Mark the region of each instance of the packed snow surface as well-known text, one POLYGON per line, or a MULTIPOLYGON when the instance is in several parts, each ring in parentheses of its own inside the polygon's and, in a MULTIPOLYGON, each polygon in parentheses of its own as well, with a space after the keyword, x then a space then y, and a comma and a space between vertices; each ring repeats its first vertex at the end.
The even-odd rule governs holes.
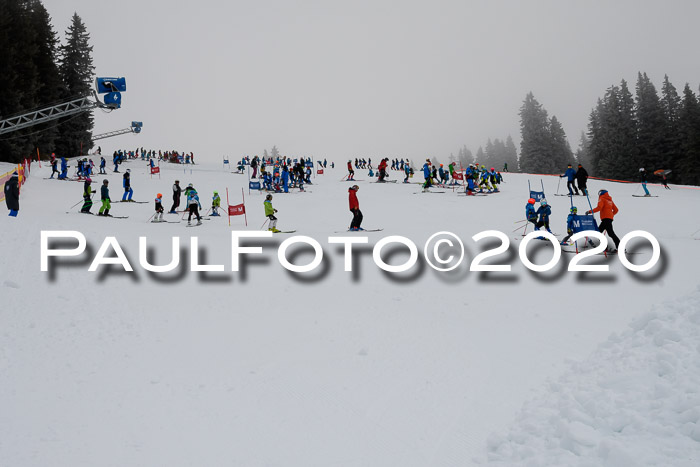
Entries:
MULTIPOLYGON (((190 166, 163 164, 161 177, 151 177, 143 160, 124 163, 132 169, 134 197, 147 204, 113 203, 112 213, 128 219, 106 219, 77 213, 83 183, 46 180, 51 168, 34 166, 28 183, 22 188, 19 218, 0 217, 0 465, 170 466, 217 465, 263 466, 472 465, 490 462, 535 465, 698 465, 698 334, 697 295, 674 305, 653 305, 687 295, 697 287, 700 243, 690 237, 699 227, 700 191, 682 187, 651 188, 658 198, 634 198, 640 186, 590 180, 591 193, 607 187, 620 210, 614 225, 619 235, 639 229, 651 232, 663 246, 660 263, 648 273, 631 273, 615 258, 594 257, 594 261, 611 266, 608 273, 567 273, 567 253, 552 271, 534 274, 519 263, 517 221, 523 219, 528 179, 538 187, 540 176, 506 174, 501 193, 472 199, 451 191, 421 195, 419 184, 372 184, 364 171, 357 171, 363 227, 385 229, 368 235, 370 244, 358 247, 353 272, 344 272, 343 245, 328 245, 327 237, 344 235, 351 219, 344 170, 328 168, 306 192, 274 195, 280 229, 315 238, 323 246, 324 265, 312 273, 292 274, 277 262, 277 247, 287 235, 262 242, 264 253, 248 260, 245 274, 231 273, 231 230, 256 231, 264 224, 263 195, 247 192, 247 178, 215 164, 190 166), (434 271, 422 261, 408 274, 383 273, 372 261, 371 246, 388 235, 403 235, 422 247, 427 238, 439 231, 454 232, 466 243, 465 265, 447 274, 434 271), (237 205, 245 188, 248 228, 243 217, 210 219, 194 229, 179 223, 149 224, 155 193, 162 193, 168 210, 173 180, 196 186, 206 212, 214 189, 237 205), (40 272, 40 231, 77 229, 87 237, 88 251, 78 258, 57 258, 49 272, 40 272), (499 243, 470 238, 483 230, 501 230, 512 240, 508 252, 490 259, 492 264, 511 264, 512 272, 480 273, 467 271, 476 253, 499 243), (136 271, 129 273, 114 265, 86 271, 106 236, 115 236, 136 271), (152 263, 169 263, 172 237, 180 237, 181 267, 171 273, 149 273, 139 266, 139 239, 145 235, 152 263), (191 236, 199 237, 199 263, 224 265, 225 272, 189 272, 191 236)), ((553 231, 563 235, 570 199, 556 195, 558 178, 544 177, 545 192, 553 209, 553 231)), ((532 260, 542 265, 551 258, 551 247, 532 245, 532 260)), ((108 171, 112 199, 121 198, 121 175, 108 171)), ((641 241, 631 261, 643 263, 650 258, 649 248, 641 241)), ((401 248, 385 260, 399 264, 409 255, 401 248)), ((311 260, 310 250, 303 248, 293 261, 302 265, 311 260)), ((580 211, 588 206, 584 197, 574 198, 580 211)), ((96 188, 105 176, 94 176, 96 188)))

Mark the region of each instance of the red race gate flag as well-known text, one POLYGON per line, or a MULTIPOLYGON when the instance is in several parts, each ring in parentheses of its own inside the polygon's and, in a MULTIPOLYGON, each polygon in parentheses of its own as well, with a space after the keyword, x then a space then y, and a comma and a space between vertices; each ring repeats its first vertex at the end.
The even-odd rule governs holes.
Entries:
POLYGON ((157 166, 155 166, 151 168, 151 175, 155 174, 159 174, 160 172, 160 168, 157 166))
POLYGON ((453 178, 456 180, 463 180, 464 178, 463 174, 459 172, 454 172, 453 174, 453 178))
POLYGON ((317 174, 324 174, 324 169, 317 169, 317 174))
POLYGON ((239 205, 228 206, 228 210, 229 216, 233 216, 242 215, 246 214, 245 209, 245 205, 243 204, 237 204, 239 205))

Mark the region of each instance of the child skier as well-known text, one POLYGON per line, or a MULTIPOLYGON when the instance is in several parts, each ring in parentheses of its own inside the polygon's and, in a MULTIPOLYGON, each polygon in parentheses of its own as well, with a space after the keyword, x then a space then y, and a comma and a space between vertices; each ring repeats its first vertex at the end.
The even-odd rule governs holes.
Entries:
POLYGON ((85 179, 84 186, 84 192, 83 194, 84 202, 80 212, 83 213, 90 213, 90 210, 93 204, 92 199, 92 191, 91 184, 92 180, 89 176, 85 179))
POLYGON ((281 231, 276 228, 277 220, 276 216, 274 214, 278 212, 277 210, 273 208, 272 204, 272 200, 273 196, 270 194, 268 194, 264 202, 265 215, 269 218, 269 226, 268 230, 274 233, 278 233, 281 231))
POLYGON ((111 207, 110 201, 109 190, 108 186, 109 180, 105 179, 101 188, 101 197, 102 205, 99 210, 98 215, 103 216, 110 216, 109 211, 111 207))
POLYGON ((155 199, 155 213, 154 218, 152 222, 163 222, 163 217, 164 209, 162 203, 162 194, 158 193, 155 199))
POLYGON ((202 225, 201 217, 199 213, 199 209, 201 209, 201 204, 196 190, 192 187, 192 183, 188 187, 189 191, 187 193, 187 199, 189 210, 188 225, 192 225, 191 223, 192 215, 194 214, 197 220, 197 225, 202 225))
POLYGON ((539 220, 537 224, 538 229, 544 226, 547 232, 552 233, 549 226, 549 220, 551 213, 551 208, 544 197, 540 202, 540 206, 537 210, 537 215, 539 216, 539 220))
POLYGON ((127 169, 123 176, 123 181, 124 193, 122 198, 122 202, 126 201, 131 202, 132 200, 133 190, 130 184, 130 169, 127 169))
POLYGON ((527 221, 533 223, 535 230, 539 230, 539 226, 537 224, 537 213, 534 207, 536 201, 534 198, 530 198, 527 203, 525 208, 526 212, 525 211, 527 221))
POLYGON ((60 173, 57 168, 58 162, 58 160, 54 158, 51 163, 52 169, 52 173, 50 177, 52 180, 55 174, 59 174, 60 177, 60 173))
MULTIPOLYGON (((218 214, 218 209, 220 208, 221 204, 221 199, 217 191, 214 191, 212 201, 212 211, 211 216, 220 216, 219 212, 218 214)), ((265 177, 269 177, 269 173, 265 175, 267 176, 265 177)))

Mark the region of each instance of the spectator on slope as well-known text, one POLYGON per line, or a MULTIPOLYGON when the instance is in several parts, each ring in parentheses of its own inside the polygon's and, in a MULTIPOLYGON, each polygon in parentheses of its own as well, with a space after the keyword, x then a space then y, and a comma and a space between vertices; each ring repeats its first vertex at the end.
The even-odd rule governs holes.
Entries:
POLYGON ((19 176, 16 170, 9 179, 5 182, 4 187, 4 193, 7 209, 8 207, 9 212, 8 216, 15 217, 17 216, 19 209, 19 176))
POLYGON ((179 180, 175 180, 173 187, 173 204, 169 212, 169 213, 174 214, 178 211, 176 211, 177 207, 179 207, 182 190, 179 184, 179 180))
POLYGON ((359 185, 354 185, 348 189, 349 195, 349 209, 353 214, 353 218, 350 227, 349 231, 358 231, 365 230, 361 228, 363 216, 359 208, 359 202, 356 194, 359 189, 359 185))
POLYGON ((573 169, 571 164, 568 164, 568 168, 564 174, 560 175, 560 178, 567 177, 567 187, 569 192, 569 196, 573 196, 575 190, 575 195, 580 195, 577 188, 575 182, 576 171, 573 169))
POLYGON ((599 198, 597 206, 592 210, 587 211, 586 214, 590 214, 600 212, 601 221, 599 227, 599 233, 607 232, 607 233, 613 241, 615 245, 615 250, 608 249, 607 251, 612 253, 616 252, 620 242, 613 229, 613 218, 619 211, 606 189, 602 189, 598 191, 599 198))
POLYGON ((582 194, 588 196, 587 184, 588 174, 581 164, 579 164, 578 169, 575 176, 578 187, 582 194))

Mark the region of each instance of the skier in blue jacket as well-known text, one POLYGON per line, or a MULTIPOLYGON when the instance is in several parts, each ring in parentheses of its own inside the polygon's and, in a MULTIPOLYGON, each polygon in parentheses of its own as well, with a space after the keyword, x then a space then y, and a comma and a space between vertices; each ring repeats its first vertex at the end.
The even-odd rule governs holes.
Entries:
POLYGON ((431 163, 428 158, 427 160, 426 158, 426 162, 423 166, 423 172, 425 181, 423 185, 424 190, 427 190, 431 185, 432 187, 431 178, 431 163))
POLYGON ((547 202, 545 198, 540 201, 540 206, 537 210, 537 214, 539 217, 537 224, 537 230, 544 226, 548 233, 552 233, 549 226, 549 218, 551 214, 551 208, 547 202))
POLYGON ((534 207, 536 201, 534 198, 530 198, 527 203, 525 208, 526 212, 525 211, 527 221, 533 223, 535 230, 539 230, 539 226, 537 224, 537 213, 534 207))
POLYGON ((132 200, 133 190, 130 184, 130 169, 127 169, 123 176, 123 181, 124 193, 122 198, 122 202, 128 201, 131 202, 132 200))
POLYGON ((284 192, 287 193, 289 192, 289 172, 287 167, 286 164, 283 168, 281 176, 282 183, 284 192))
POLYGON ((57 178, 61 180, 65 180, 67 177, 68 165, 65 157, 61 157, 61 172, 59 176, 57 178))
POLYGON ((576 174, 576 170, 573 169, 571 164, 568 164, 568 168, 564 174, 560 175, 560 178, 567 177, 567 187, 569 191, 569 196, 573 196, 575 190, 575 195, 580 195, 575 183, 576 174), (573 187, 573 192, 572 190, 573 187))

